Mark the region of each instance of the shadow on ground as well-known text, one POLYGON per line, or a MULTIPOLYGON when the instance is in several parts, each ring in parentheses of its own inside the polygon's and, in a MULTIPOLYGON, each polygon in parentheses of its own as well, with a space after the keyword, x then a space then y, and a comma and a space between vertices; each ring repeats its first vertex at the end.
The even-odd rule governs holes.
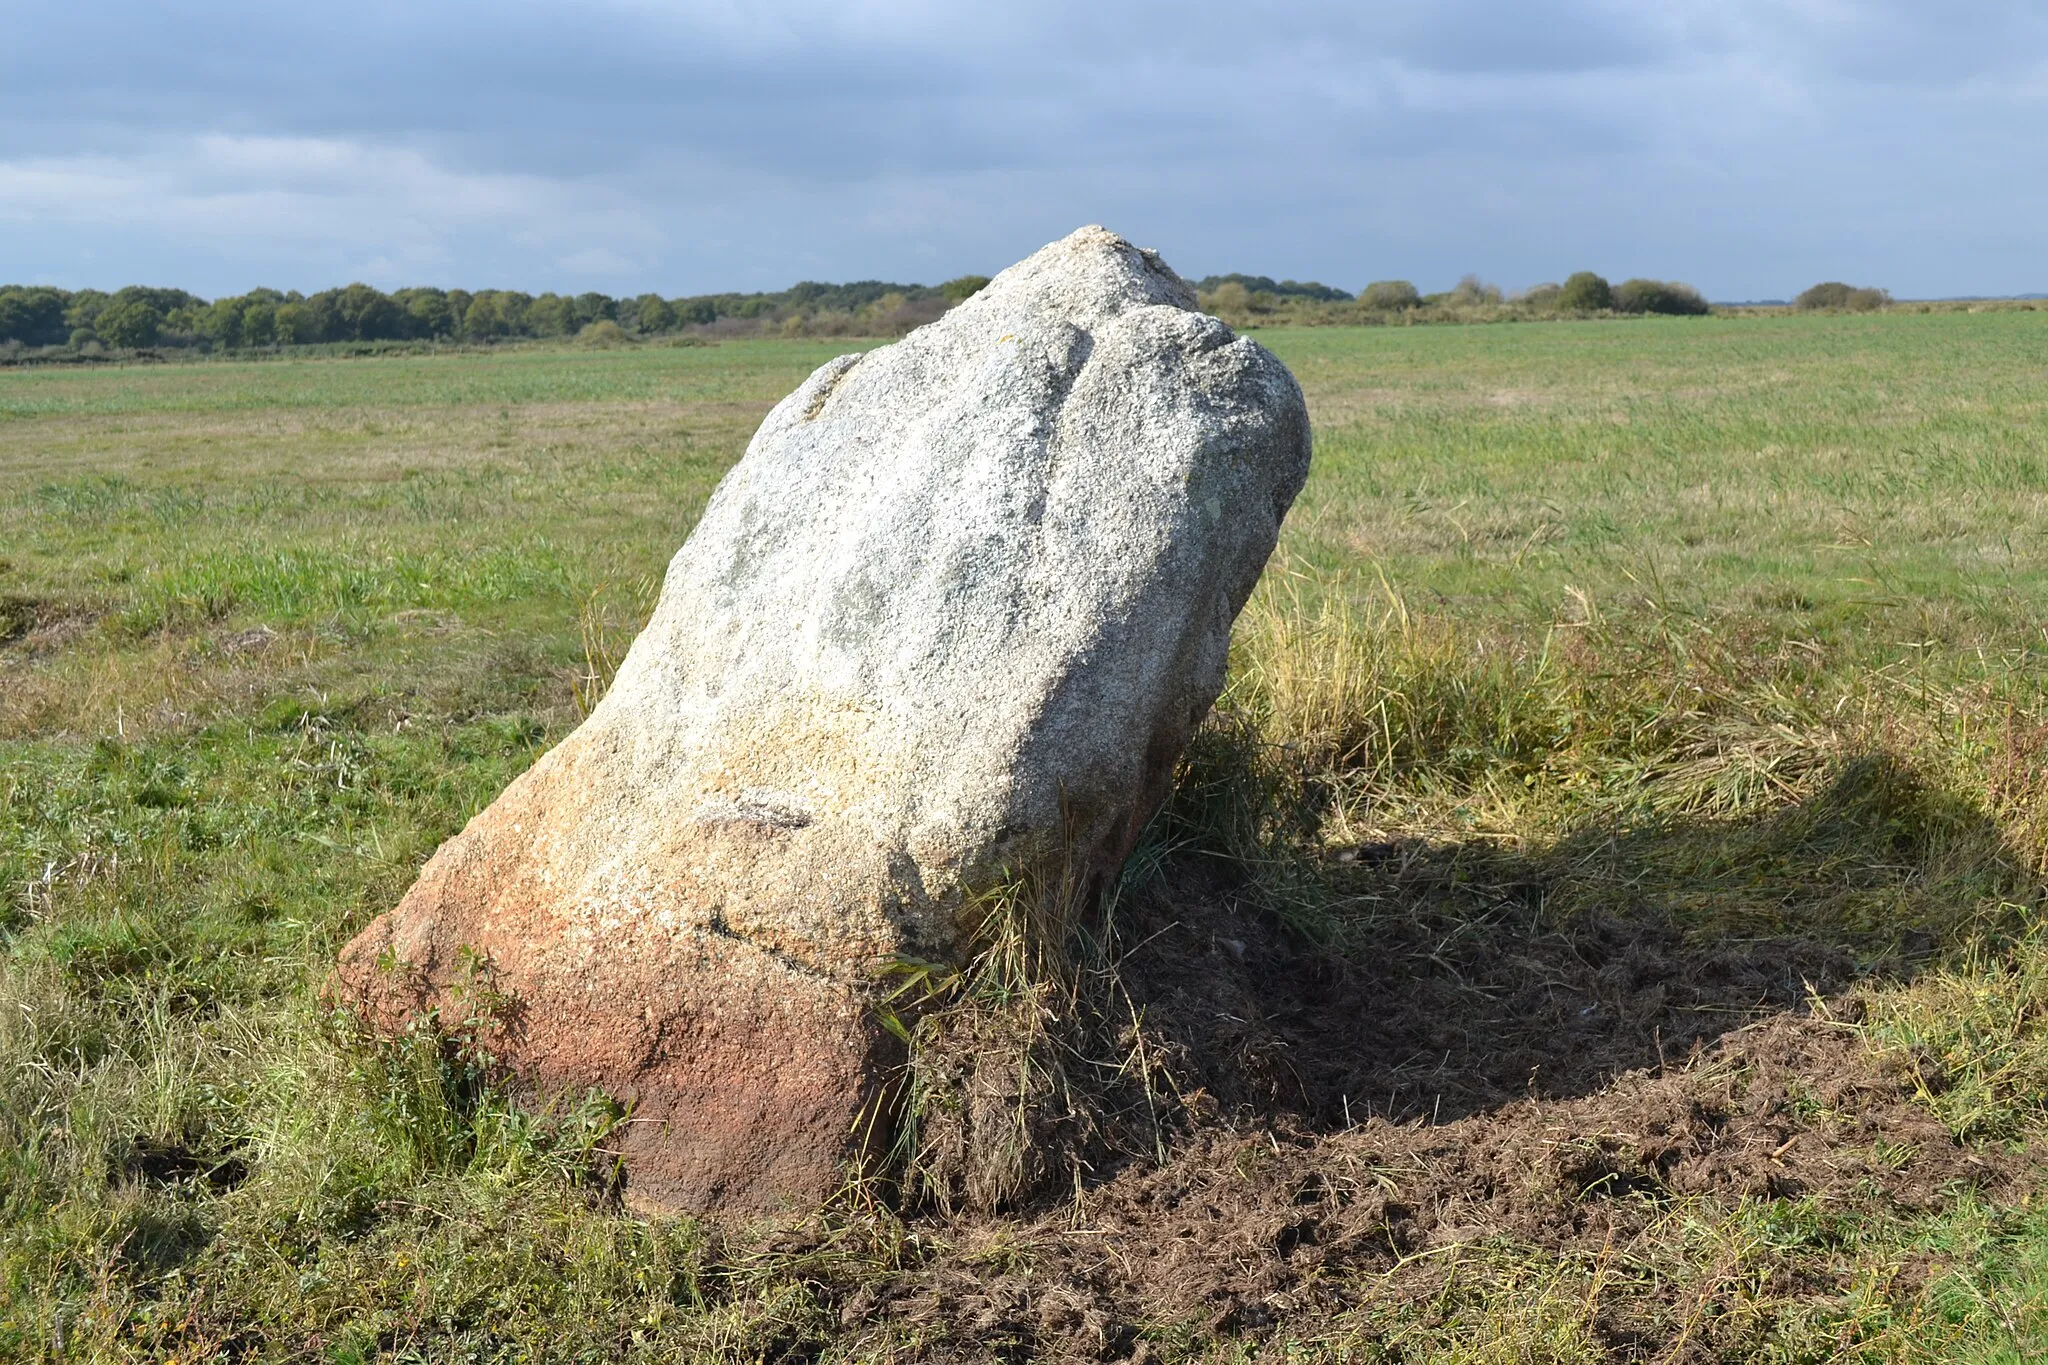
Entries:
POLYGON ((1864 1215, 1937 1214, 1972 1196, 1999 1202, 2040 1175, 2040 1153, 1960 1144, 1923 1100, 1944 1083, 1928 1057, 1873 1053, 1855 1028, 1857 982, 1904 979, 1946 951, 1977 897, 2025 874, 1983 814, 1932 791, 1896 760, 1870 756, 1845 765, 1823 791, 1759 817, 1588 831, 1537 852, 1414 842, 1340 852, 1329 881, 1337 943, 1289 930, 1227 866, 1181 857, 1128 905, 1120 980, 1165 1106, 1175 1111, 1160 1159, 1131 1152, 1094 1161, 1085 1178, 1018 1211, 942 1218, 941 1254, 843 1305, 851 1328, 966 1325, 996 1355, 1146 1359, 1139 1324, 1177 1321, 1208 1337, 1323 1336, 1340 1317, 1379 1304, 1398 1314, 1458 1302, 1462 1247, 1481 1257, 1481 1285, 1523 1256, 1597 1269, 1624 1247, 1636 1272, 1575 1283, 1567 1297, 1597 1359, 1753 1359, 1769 1315, 1722 1314, 1736 1291, 1646 1272, 1680 1208, 1797 1208, 1818 1234, 1756 1243, 1756 1264, 1730 1262, 1715 1273, 1770 1284, 1785 1302, 1839 1303, 1860 1273, 1830 1232, 1864 1215))
POLYGON ((1955 911, 1957 867, 2017 869, 1990 820, 1927 788, 1897 760, 1874 755, 1851 762, 1817 795, 1750 820, 1665 822, 1635 829, 1590 829, 1532 854, 1490 845, 1409 842, 1336 850, 1329 917, 1338 941, 1325 944, 1287 928, 1221 866, 1182 859, 1130 907, 1122 981, 1183 1088, 1199 1088, 1222 1117, 1331 1131, 1368 1120, 1451 1122, 1522 1100, 1591 1095, 1629 1072, 1681 1066, 1731 1031, 1783 1013, 1797 1015, 1865 978, 1904 979, 1943 948, 1955 911))

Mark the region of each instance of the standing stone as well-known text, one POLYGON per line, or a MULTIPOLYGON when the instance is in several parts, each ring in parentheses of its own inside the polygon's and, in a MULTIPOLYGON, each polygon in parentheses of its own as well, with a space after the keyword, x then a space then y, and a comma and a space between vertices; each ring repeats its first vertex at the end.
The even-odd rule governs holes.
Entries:
POLYGON ((459 1016, 481 970, 498 1005, 483 1041, 532 1096, 603 1090, 634 1105, 621 1145, 631 1201, 643 1209, 757 1211, 820 1200, 841 1186, 866 1137, 888 1134, 876 1100, 899 1055, 870 1008, 877 967, 897 955, 958 962, 971 950, 970 897, 1002 878, 1064 876, 1087 896, 1112 878, 1167 792, 1180 752, 1221 688, 1231 625, 1266 562, 1309 465, 1310 433, 1300 389, 1274 355, 1197 310, 1191 290, 1154 254, 1093 226, 1038 251, 942 318, 892 345, 830 361, 772 410, 670 566, 654 615, 589 719, 436 853, 406 897, 343 950, 337 986, 377 1026, 396 1030, 431 1008, 459 1016))

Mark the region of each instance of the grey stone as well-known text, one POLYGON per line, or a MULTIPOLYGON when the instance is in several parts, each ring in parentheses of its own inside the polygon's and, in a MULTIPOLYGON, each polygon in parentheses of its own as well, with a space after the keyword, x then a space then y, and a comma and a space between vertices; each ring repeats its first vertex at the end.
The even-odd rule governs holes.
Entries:
POLYGON ((657 609, 590 718, 436 855, 403 903, 349 946, 340 973, 346 992, 388 1028, 450 1000, 460 961, 485 961, 519 1017, 492 1045, 536 1092, 601 1086, 636 1099, 645 1125, 627 1138, 628 1173, 639 1203, 664 1208, 757 1208, 829 1194, 875 1112, 891 1046, 866 1009, 876 966, 896 954, 957 961, 972 949, 971 893, 1004 878, 1065 881, 1083 903, 1114 874, 1168 790, 1180 752, 1221 688, 1232 622, 1260 573, 1309 464, 1310 431, 1300 390, 1275 356, 1196 309, 1191 291, 1159 259, 1100 228, 1085 228, 1015 265, 954 311, 892 345, 830 361, 772 410, 669 567, 657 609))

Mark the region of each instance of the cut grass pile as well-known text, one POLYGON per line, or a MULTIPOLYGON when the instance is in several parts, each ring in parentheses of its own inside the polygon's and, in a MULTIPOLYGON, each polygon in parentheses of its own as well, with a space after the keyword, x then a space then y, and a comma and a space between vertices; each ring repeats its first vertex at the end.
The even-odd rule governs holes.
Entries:
POLYGON ((0 1359, 426 1360, 1104 1356, 1398 1360, 2027 1360, 2048 1346, 2048 1218, 2040 1210, 2048 1068, 2048 700, 2041 683, 2048 584, 2048 320, 1994 313, 1263 333, 1304 382, 1318 429, 1317 464, 1276 563, 1240 626, 1231 686, 1130 876, 1119 926, 1165 1120, 1165 1159, 1099 1171, 1078 1198, 992 1216, 867 1207, 742 1229, 617 1212, 602 1143, 621 1115, 601 1098, 529 1116, 425 1038, 378 1045, 321 1009, 316 990, 340 942, 398 897, 430 851, 563 733, 651 602, 662 567, 765 409, 837 348, 807 342, 0 373, 0 1359))

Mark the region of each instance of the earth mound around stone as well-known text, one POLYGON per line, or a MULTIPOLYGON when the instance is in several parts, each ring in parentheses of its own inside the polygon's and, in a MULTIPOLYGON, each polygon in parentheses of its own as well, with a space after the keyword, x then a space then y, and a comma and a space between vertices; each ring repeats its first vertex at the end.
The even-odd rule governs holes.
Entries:
POLYGON ((437 852, 407 896, 342 951, 337 993, 386 1031, 422 1018, 475 1016, 478 1040, 535 1097, 602 1090, 634 1107, 621 1144, 629 1200, 645 1209, 757 1211, 829 1197, 889 1120, 880 1101, 898 1054, 872 1007, 877 969, 894 960, 960 963, 974 950, 979 893, 1001 882, 1064 886, 1064 903, 1085 906, 1116 872, 1168 789, 1181 749, 1221 689, 1231 626, 1261 571, 1310 462, 1309 424, 1299 388, 1275 356, 1194 307, 1192 291, 1155 256, 1100 228, 1085 228, 1011 267, 966 303, 896 344, 830 361, 772 410, 671 564, 655 612, 590 718, 437 852))

